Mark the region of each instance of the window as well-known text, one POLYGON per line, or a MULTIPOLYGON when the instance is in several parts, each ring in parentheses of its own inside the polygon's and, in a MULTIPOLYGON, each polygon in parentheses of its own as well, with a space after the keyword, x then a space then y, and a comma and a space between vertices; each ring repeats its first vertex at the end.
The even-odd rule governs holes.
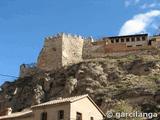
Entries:
POLYGON ((137 37, 137 41, 140 41, 140 39, 141 38, 137 37))
POLYGON ((129 47, 133 47, 130 45, 126 46, 129 47))
POLYGON ((47 120, 47 112, 43 112, 42 114, 41 112, 41 120, 47 120))
POLYGON ((133 38, 132 36, 131 41, 134 42, 135 40, 134 36, 133 38))
POLYGON ((52 48, 53 51, 56 51, 56 48, 52 48))
POLYGON ((143 36, 142 39, 144 42, 146 40, 145 36, 143 36))
POLYGON ((82 120, 82 114, 78 112, 76 114, 76 120, 82 120))
POLYGON ((128 38, 126 38, 126 42, 129 42, 131 40, 128 38))
POLYGON ((63 120, 64 118, 64 110, 60 110, 59 112, 58 110, 58 120, 63 120))
POLYGON ((94 120, 94 117, 91 117, 90 120, 94 120))
POLYGON ((97 45, 97 42, 92 42, 92 45, 97 45))
POLYGON ((122 37, 121 42, 124 42, 124 39, 122 37))
POLYGON ((111 39, 111 43, 114 43, 114 41, 115 40, 111 39))
POLYGON ((143 45, 136 45, 137 47, 141 47, 143 45))
POLYGON ((119 41, 119 39, 116 39, 116 43, 120 42, 119 41))

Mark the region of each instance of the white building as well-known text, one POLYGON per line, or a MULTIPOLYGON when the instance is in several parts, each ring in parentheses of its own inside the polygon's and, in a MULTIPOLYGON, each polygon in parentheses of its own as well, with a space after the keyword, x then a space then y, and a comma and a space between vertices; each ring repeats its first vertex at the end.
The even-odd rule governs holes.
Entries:
POLYGON ((81 95, 83 96, 78 96, 66 98, 59 98, 58 100, 54 100, 44 103, 37 105, 31 107, 31 110, 17 113, 14 113, 6 116, 2 116, 1 115, 0 120, 104 120, 102 119, 106 116, 105 115, 101 110, 95 103, 88 95, 81 95))

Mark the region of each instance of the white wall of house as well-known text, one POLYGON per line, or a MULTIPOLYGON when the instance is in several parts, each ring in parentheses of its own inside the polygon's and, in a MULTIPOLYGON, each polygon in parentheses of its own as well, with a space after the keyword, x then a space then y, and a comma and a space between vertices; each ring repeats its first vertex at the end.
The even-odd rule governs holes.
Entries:
POLYGON ((91 101, 87 98, 84 98, 75 102, 71 103, 71 113, 70 117, 71 119, 69 120, 76 120, 76 114, 77 112, 82 113, 82 120, 91 120, 91 116, 92 118, 93 116, 94 120, 103 120, 103 116, 100 112, 91 101))
POLYGON ((7 120, 33 120, 33 117, 22 117, 18 118, 6 119, 7 120))
POLYGON ((70 114, 70 105, 68 104, 58 104, 56 105, 52 105, 43 107, 35 108, 33 111, 34 116, 32 117, 34 117, 33 120, 41 120, 41 113, 46 112, 47 112, 47 120, 58 120, 58 111, 63 110, 64 110, 64 117, 65 119, 63 120, 69 120, 70 114))
POLYGON ((44 114, 48 117, 47 118, 46 120, 76 120, 77 114, 78 113, 80 113, 82 116, 82 120, 92 120, 91 117, 93 117, 93 120, 103 120, 103 115, 99 109, 96 106, 88 97, 84 97, 76 100, 72 102, 70 101, 62 103, 50 104, 42 106, 34 107, 32 109, 32 114, 28 116, 24 116, 5 119, 1 119, 4 120, 42 120, 42 113, 46 113, 44 114), (64 116, 64 119, 59 119, 59 113, 60 111, 64 111, 62 116, 64 116))

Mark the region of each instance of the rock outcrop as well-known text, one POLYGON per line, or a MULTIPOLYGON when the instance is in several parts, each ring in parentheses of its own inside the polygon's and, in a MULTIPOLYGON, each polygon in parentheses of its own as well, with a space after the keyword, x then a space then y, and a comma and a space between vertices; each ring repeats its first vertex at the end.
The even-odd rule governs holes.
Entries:
POLYGON ((60 97, 65 97, 79 95, 88 93, 102 110, 105 112, 109 110, 116 110, 117 106, 120 103, 128 105, 133 108, 142 111, 146 111, 155 112, 160 111, 160 87, 160 55, 156 54, 157 55, 132 55, 116 58, 106 57, 108 58, 94 59, 85 61, 75 64, 68 66, 62 68, 57 71, 49 71, 51 72, 40 71, 35 74, 31 76, 18 79, 13 82, 6 82, 1 86, 0 97, 0 101, 1 109, 7 107, 11 107, 15 113, 15 111, 20 111, 32 105, 37 104, 51 100, 60 97))

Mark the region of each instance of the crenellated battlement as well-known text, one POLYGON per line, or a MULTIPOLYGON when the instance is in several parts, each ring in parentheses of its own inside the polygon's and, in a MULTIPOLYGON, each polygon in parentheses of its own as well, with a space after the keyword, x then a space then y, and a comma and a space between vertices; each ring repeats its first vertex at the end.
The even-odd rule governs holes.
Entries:
POLYGON ((73 34, 67 33, 62 33, 64 32, 60 33, 59 33, 55 35, 46 37, 45 40, 57 40, 59 38, 63 38, 61 37, 65 38, 69 38, 68 39, 70 38, 73 39, 77 39, 90 40, 94 41, 92 36, 88 37, 84 37, 80 35, 73 34))

